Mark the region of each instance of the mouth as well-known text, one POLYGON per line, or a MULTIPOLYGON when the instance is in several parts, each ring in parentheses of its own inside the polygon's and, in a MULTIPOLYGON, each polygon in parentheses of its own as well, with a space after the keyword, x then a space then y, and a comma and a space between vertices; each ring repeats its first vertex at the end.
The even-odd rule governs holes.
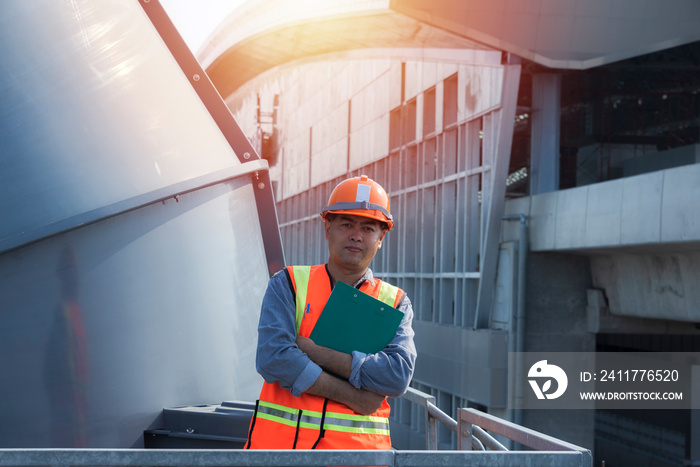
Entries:
POLYGON ((351 246, 347 246, 346 249, 347 250, 353 253, 357 253, 362 252, 362 249, 357 247, 351 246))

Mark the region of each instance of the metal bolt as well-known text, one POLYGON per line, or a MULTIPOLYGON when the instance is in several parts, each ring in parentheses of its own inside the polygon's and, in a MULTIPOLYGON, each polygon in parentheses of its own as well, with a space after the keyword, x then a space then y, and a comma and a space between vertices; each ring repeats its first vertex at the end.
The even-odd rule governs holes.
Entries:
POLYGON ((188 434, 192 434, 196 431, 194 429, 190 427, 191 428, 187 428, 186 431, 188 434))
POLYGON ((243 156, 244 158, 244 159, 248 160, 251 156, 249 152, 245 152, 243 156))
POLYGON ((200 80, 200 75, 198 74, 194 74, 193 76, 193 80, 196 82, 200 80))
POLYGON ((262 182, 261 181, 258 185, 259 190, 260 189, 264 189, 265 188, 265 184, 262 182))

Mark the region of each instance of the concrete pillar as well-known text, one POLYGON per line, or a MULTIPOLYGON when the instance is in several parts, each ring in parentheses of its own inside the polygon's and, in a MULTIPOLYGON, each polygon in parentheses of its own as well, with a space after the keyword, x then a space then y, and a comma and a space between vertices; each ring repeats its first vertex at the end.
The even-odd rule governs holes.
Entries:
MULTIPOLYGON (((700 461, 700 409, 695 409, 690 411, 690 432, 688 438, 690 443, 689 452, 691 458, 687 459, 691 462, 696 462, 700 461)), ((700 385, 700 367, 694 365, 692 368, 691 398, 696 398, 699 393, 697 390, 700 385)), ((697 405, 697 400, 692 400, 694 408, 697 405)))
MULTIPOLYGON (((557 253, 539 253, 529 252, 526 279, 525 352, 595 352, 595 335, 588 331, 587 318, 587 290, 592 287, 589 258, 582 256, 557 253)), ((560 410, 524 410, 522 425, 594 451, 594 433, 595 411, 580 409, 564 409, 560 410)))
POLYGON ((532 75, 531 149, 530 188, 531 195, 559 190, 560 126, 561 86, 561 75, 552 73, 532 75))

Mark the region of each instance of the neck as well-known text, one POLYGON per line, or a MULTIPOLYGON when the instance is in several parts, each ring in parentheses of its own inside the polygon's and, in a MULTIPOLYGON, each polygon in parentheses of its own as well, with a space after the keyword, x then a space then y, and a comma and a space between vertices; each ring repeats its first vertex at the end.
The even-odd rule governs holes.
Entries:
POLYGON ((330 275, 332 286, 334 286, 337 281, 343 282, 351 286, 353 286, 364 276, 367 271, 367 267, 363 270, 359 271, 355 270, 350 270, 339 267, 331 262, 327 263, 327 264, 327 268, 330 275))

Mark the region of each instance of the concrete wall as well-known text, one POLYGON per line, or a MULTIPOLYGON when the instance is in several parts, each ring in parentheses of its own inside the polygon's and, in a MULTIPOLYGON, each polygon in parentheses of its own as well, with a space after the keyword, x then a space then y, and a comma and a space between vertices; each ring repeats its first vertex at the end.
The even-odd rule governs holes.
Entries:
MULTIPOLYGON (((594 287, 603 290, 609 302, 610 313, 619 315, 695 322, 700 320, 700 293, 694 285, 700 282, 700 204, 693 201, 700 197, 700 164, 694 164, 617 180, 510 201, 506 205, 506 213, 524 213, 529 216, 530 249, 535 252, 556 251, 577 252, 591 257, 592 282, 594 287)), ((517 239, 516 226, 505 225, 505 239, 517 239)))
POLYGON ((591 257, 592 272, 595 287, 604 291, 609 312, 615 315, 631 316, 694 322, 700 321, 700 291, 697 286, 700 281, 700 252, 694 250, 694 246, 672 252, 659 252, 599 254, 591 257))
POLYGON ((645 247, 653 243, 656 249, 672 243, 700 242, 700 203, 691 202, 700 198, 700 164, 694 164, 617 180, 514 200, 506 203, 506 213, 527 213, 530 219, 531 251, 554 251, 606 249, 638 246, 645 247))

